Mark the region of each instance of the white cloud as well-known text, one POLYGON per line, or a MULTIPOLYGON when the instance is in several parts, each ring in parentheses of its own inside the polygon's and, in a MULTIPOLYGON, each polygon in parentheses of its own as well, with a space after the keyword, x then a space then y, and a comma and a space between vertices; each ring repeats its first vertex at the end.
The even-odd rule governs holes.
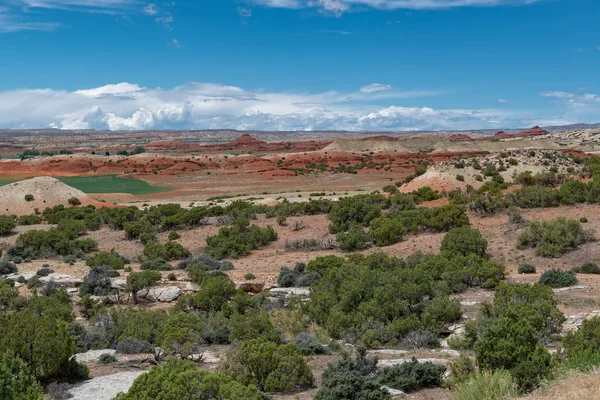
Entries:
POLYGON ((143 8, 144 15, 145 14, 151 16, 153 16, 157 14, 158 12, 155 4, 149 4, 143 8))
POLYGON ((554 100, 554 102, 561 106, 566 107, 566 110, 561 118, 574 122, 598 122, 600 119, 600 95, 589 93, 581 94, 577 94, 561 91, 542 92, 540 95, 554 100))
MULTIPOLYGON (((0 33, 5 33, 31 30, 50 31, 62 26, 53 22, 34 20, 33 18, 40 19, 46 17, 42 10, 53 10, 53 9, 77 12, 113 14, 122 18, 128 14, 141 13, 150 16, 156 16, 156 22, 168 27, 173 21, 171 14, 165 12, 161 14, 155 3, 149 3, 142 7, 144 1, 138 0, 0 0, 4 5, 0 5, 0 33), (31 12, 33 10, 38 12, 31 12)), ((173 4, 165 4, 169 6, 173 4)))
POLYGON ((500 97, 497 101, 500 103, 509 103, 509 101, 505 99, 501 98, 500 97))
POLYGON ((180 48, 181 46, 180 42, 177 39, 173 38, 172 41, 172 43, 175 47, 180 48))
POLYGON ((168 28, 170 28, 170 24, 173 23, 174 20, 172 16, 169 12, 166 12, 163 16, 156 18, 156 22, 159 24, 163 25, 168 28))
POLYGON ((345 36, 349 36, 353 35, 353 33, 348 31, 336 30, 321 30, 320 33, 325 33, 341 35, 345 36))
POLYGON ((510 126, 523 126, 525 120, 529 126, 529 115, 503 110, 435 109, 428 107, 400 107, 392 104, 374 105, 369 101, 383 98, 388 100, 414 98, 442 93, 434 91, 401 92, 393 89, 383 91, 343 93, 333 91, 318 93, 286 92, 269 92, 262 90, 249 90, 238 87, 218 84, 193 82, 169 89, 143 87, 139 85, 125 82, 94 88, 88 88, 71 92, 49 89, 0 91, 0 126, 10 128, 45 127, 125 130, 142 129, 199 129, 214 128, 286 130, 416 130, 498 128, 510 126))
POLYGON ((374 92, 390 90, 392 89, 392 85, 387 85, 376 83, 374 83, 369 85, 361 87, 360 90, 361 93, 374 93, 374 92))
POLYGON ((237 11, 241 17, 246 18, 248 18, 252 16, 252 9, 247 7, 239 7, 238 6, 237 11))
POLYGON ((460 7, 486 7, 516 5, 525 5, 540 2, 545 0, 253 0, 253 3, 267 7, 296 9, 309 8, 318 8, 322 10, 331 12, 337 15, 357 7, 365 7, 384 10, 403 9, 438 9, 460 7))

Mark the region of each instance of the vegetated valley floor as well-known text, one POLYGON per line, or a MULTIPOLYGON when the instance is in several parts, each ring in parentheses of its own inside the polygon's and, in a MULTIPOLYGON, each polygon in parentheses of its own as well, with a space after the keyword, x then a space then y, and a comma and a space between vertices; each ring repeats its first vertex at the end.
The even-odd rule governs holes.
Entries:
MULTIPOLYGON (((436 185, 442 173, 446 173, 444 182, 463 188, 463 183, 451 178, 460 172, 443 163, 476 150, 465 145, 460 152, 453 155, 436 153, 426 154, 402 153, 384 150, 371 154, 359 151, 299 154, 276 153, 262 156, 234 155, 199 156, 194 162, 186 161, 187 155, 144 154, 111 162, 103 156, 88 157, 82 165, 81 156, 74 156, 74 164, 88 175, 79 176, 81 171, 69 168, 69 156, 61 156, 55 160, 27 160, 19 163, 7 162, 12 172, 0 177, 0 182, 11 180, 11 176, 28 177, 40 174, 59 176, 62 181, 91 195, 94 199, 123 206, 134 205, 138 206, 171 203, 185 205, 227 204, 236 199, 252 199, 255 204, 275 204, 284 198, 291 202, 319 198, 337 199, 342 196, 369 192, 401 180, 412 172, 419 159, 429 161, 431 174, 400 190, 410 191, 432 183, 433 189, 447 189, 436 185), (327 161, 327 168, 359 164, 371 158, 376 164, 388 162, 392 167, 386 170, 384 166, 365 166, 354 173, 308 170, 312 164, 323 164, 329 156, 336 161, 327 161), (142 180, 116 178, 115 173, 142 180), (96 168, 93 172, 85 169, 90 162, 96 168), (210 200, 217 195, 224 198, 210 200), (140 173, 146 165, 146 173, 140 173)), ((469 212, 471 227, 478 228, 488 243, 488 254, 492 260, 505 264, 507 282, 535 282, 544 271, 551 269, 567 270, 587 262, 600 262, 600 247, 597 242, 587 243, 559 258, 553 259, 538 257, 532 249, 520 250, 516 248, 517 238, 526 225, 510 223, 506 212, 498 212, 486 218, 469 212), (522 275, 517 273, 518 265, 529 262, 538 268, 535 274, 522 275)), ((331 222, 326 215, 288 217, 285 225, 278 225, 274 218, 268 219, 261 215, 255 223, 260 226, 272 225, 278 235, 277 240, 245 257, 232 260, 234 268, 227 273, 235 283, 245 282, 244 276, 251 273, 260 284, 275 285, 281 267, 292 267, 299 262, 305 263, 319 256, 333 254, 345 257, 349 254, 338 249, 314 251, 286 251, 286 243, 301 239, 321 239, 329 237, 328 227, 331 222), (301 221, 303 229, 295 229, 301 221)), ((582 275, 577 286, 557 293, 560 309, 567 317, 600 310, 600 275, 582 275)), ((578 204, 551 208, 523 210, 526 220, 539 221, 562 217, 579 220, 585 216, 584 227, 600 233, 600 206, 596 204, 578 204)), ((144 247, 139 241, 126 240, 123 232, 103 227, 86 235, 97 241, 100 251, 115 251, 132 261, 133 271, 140 271, 140 263, 136 261, 144 247)), ((402 242, 383 248, 373 247, 360 253, 367 254, 379 251, 403 258, 418 252, 438 254, 444 233, 421 233, 407 236, 402 242)), ((56 272, 82 278, 90 271, 82 259, 70 264, 57 257, 19 264, 19 272, 39 271, 45 263, 56 272)), ((221 227, 212 219, 209 224, 178 232, 182 236, 176 241, 195 255, 203 253, 207 237, 218 233, 221 227)), ((465 317, 474 318, 482 302, 493 300, 494 291, 482 289, 470 289, 456 296, 462 301, 465 317)), ((411 356, 453 361, 458 354, 441 350, 416 350, 400 355, 403 359, 411 356)), ((308 357, 318 386, 322 374, 329 363, 337 360, 337 354, 308 357)), ((449 389, 423 389, 407 395, 407 399, 449 399, 453 395, 449 389)), ((105 365, 90 361, 91 377, 106 376, 134 368, 105 365)), ((18 226, 15 234, 0 238, 0 248, 6 248, 15 244, 19 234, 32 229, 50 229, 49 225, 18 226)), ((564 381, 547 394, 533 394, 530 399, 566 398, 560 391, 575 389, 564 381)), ((314 399, 316 388, 304 392, 273 396, 277 400, 314 399)), ((597 375, 574 378, 582 386, 600 387, 597 375)), ((187 274, 183 271, 174 270, 177 280, 173 284, 185 289, 187 274)), ((229 351, 229 346, 211 346, 208 350, 218 357, 229 351)), ((375 352, 382 360, 399 358, 398 353, 375 352)), ((156 302, 142 305, 149 308, 167 308, 171 305, 156 302)), ((512 148, 510 142, 500 142, 498 152, 512 148)), ((448 200, 441 199, 422 206, 439 206, 448 200)), ((158 235, 158 242, 167 242, 168 231, 158 235)), ((589 391, 570 399, 588 399, 589 391)), ((519 147, 536 144, 534 140, 520 142, 519 147)), ((215 370, 216 364, 202 364, 202 368, 215 370)), ((20 287, 20 293, 27 294, 26 287, 20 287)), ((469 182, 475 184, 473 177, 466 176, 469 182)))

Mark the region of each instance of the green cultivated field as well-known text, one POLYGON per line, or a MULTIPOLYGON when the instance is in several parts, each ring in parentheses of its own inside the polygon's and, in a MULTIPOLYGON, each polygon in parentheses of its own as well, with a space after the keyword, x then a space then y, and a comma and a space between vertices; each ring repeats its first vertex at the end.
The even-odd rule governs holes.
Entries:
POLYGON ((120 178, 115 175, 104 175, 100 176, 82 176, 58 178, 64 183, 89 194, 98 193, 125 193, 135 195, 140 195, 157 193, 169 191, 171 188, 155 187, 144 181, 135 179, 128 179, 120 178))
MULTIPOLYGON (((140 195, 164 192, 172 190, 171 188, 155 187, 142 180, 120 178, 115 175, 103 175, 101 176, 81 176, 57 178, 61 181, 66 184, 89 194, 108 193, 125 193, 135 195, 140 195)), ((0 186, 21 180, 8 177, 0 177, 0 186)))

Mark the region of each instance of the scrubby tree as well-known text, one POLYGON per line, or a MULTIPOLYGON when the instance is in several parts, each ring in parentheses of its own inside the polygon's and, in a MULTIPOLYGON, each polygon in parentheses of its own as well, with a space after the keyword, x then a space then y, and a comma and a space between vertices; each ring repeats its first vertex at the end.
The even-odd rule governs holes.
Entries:
POLYGON ((7 235, 14 231, 13 230, 16 226, 15 222, 13 217, 5 216, 0 216, 0 235, 7 235))
POLYGON ((544 257, 559 257, 570 250, 576 249, 580 245, 595 240, 594 231, 583 229, 580 222, 576 220, 567 220, 564 218, 559 218, 554 220, 540 221, 531 221, 528 226, 519 236, 517 243, 517 248, 521 249, 530 248, 534 248, 537 255, 544 257))
POLYGON ((407 230, 401 222, 391 218, 379 217, 370 222, 370 232, 375 242, 378 247, 389 246, 402 241, 404 235, 406 234, 407 230))
POLYGON ((131 272, 127 278, 126 285, 127 290, 131 292, 133 304, 137 304, 138 300, 137 293, 139 291, 147 288, 159 281, 162 277, 160 273, 156 271, 148 270, 138 272, 131 272))
POLYGON ((236 379, 220 374, 201 370, 191 361, 174 359, 169 361, 160 367, 153 367, 151 371, 142 375, 135 380, 132 386, 126 394, 119 394, 115 400, 177 399, 216 399, 239 400, 262 400, 262 396, 254 385, 247 386, 238 382, 236 379))
POLYGON ((485 256, 487 248, 487 241, 478 230, 465 226, 463 227, 455 228, 448 232, 444 237, 441 244, 441 251, 465 255, 471 254, 475 254, 479 256, 485 256))
POLYGON ((42 400, 43 389, 28 365, 21 359, 9 353, 0 354, 0 398, 8 400, 42 400))
POLYGON ((242 342, 228 357, 226 362, 221 367, 221 371, 245 385, 255 385, 266 392, 291 392, 298 389, 312 387, 314 380, 311 370, 293 344, 279 345, 261 338, 242 342))

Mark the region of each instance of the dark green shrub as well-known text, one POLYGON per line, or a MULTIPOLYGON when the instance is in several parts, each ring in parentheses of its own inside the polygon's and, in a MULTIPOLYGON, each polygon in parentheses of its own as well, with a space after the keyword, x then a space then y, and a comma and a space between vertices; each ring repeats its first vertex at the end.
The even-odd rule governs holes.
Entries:
POLYGON ((352 400, 391 400, 390 394, 378 384, 375 377, 377 360, 376 358, 366 358, 364 351, 360 351, 356 358, 351 358, 345 351, 335 365, 330 363, 323 374, 321 385, 315 399, 318 400, 337 400, 341 399, 352 400))
POLYGON ((370 222, 370 230, 369 231, 378 247, 389 246, 402 241, 404 235, 406 234, 407 230, 401 222, 391 218, 383 217, 378 217, 370 222))
POLYGON ((168 240, 171 241, 176 240, 182 237, 180 235, 179 233, 175 231, 171 231, 168 235, 168 240))
POLYGON ((300 389, 312 387, 315 382, 310 368, 293 344, 280 345, 263 339, 253 339, 241 343, 228 357, 226 362, 221 365, 221 371, 245 385, 255 385, 263 391, 288 393, 300 389))
POLYGON ((137 292, 141 290, 145 289, 161 280, 162 276, 159 272, 150 270, 147 270, 139 272, 131 272, 127 278, 126 285, 126 289, 131 292, 133 304, 137 304, 138 300, 137 296, 137 292))
POLYGON ((116 357, 111 354, 107 353, 100 355, 98 362, 102 365, 106 365, 111 364, 117 362, 117 361, 116 357))
POLYGON ((485 256, 487 248, 487 241, 482 236, 479 230, 470 228, 466 226, 463 227, 455 228, 449 231, 444 237, 441 244, 441 251, 444 252, 454 253, 463 255, 474 254, 481 256, 485 256))
POLYGON ((19 217, 18 222, 19 225, 24 225, 24 226, 41 224, 42 222, 42 217, 35 215, 26 215, 19 217))
POLYGON ((534 265, 525 263, 526 264, 520 264, 518 268, 518 273, 521 274, 535 274, 536 272, 536 268, 534 265))
POLYGON ((173 269, 173 267, 167 262, 161 258, 155 258, 157 259, 152 259, 146 260, 141 264, 140 269, 143 270, 166 271, 174 270, 173 269))
POLYGON ((194 303, 197 308, 204 311, 217 311, 234 296, 236 289, 235 283, 226 276, 215 276, 203 280, 201 284, 201 289, 194 297, 194 303))
POLYGON ((253 250, 259 249, 273 241, 277 240, 277 234, 271 225, 261 229, 258 225, 249 226, 249 221, 244 218, 237 218, 233 226, 221 228, 217 235, 207 237, 206 242, 207 242, 206 253, 219 260, 229 257, 236 258, 249 254, 253 250))
POLYGON ((349 230, 353 225, 368 226, 371 221, 381 215, 381 209, 387 199, 382 195, 356 195, 358 196, 340 198, 338 202, 334 203, 328 216, 332 223, 329 227, 330 233, 334 234, 349 230))
POLYGON ((117 343, 116 348, 116 352, 122 354, 146 354, 154 352, 154 346, 148 342, 143 340, 136 339, 131 337, 128 337, 123 340, 117 343))
POLYGON ((24 201, 30 202, 35 200, 33 195, 31 194, 26 194, 24 198, 26 200, 24 201))
POLYGON ((357 225, 353 225, 347 232, 341 232, 337 234, 337 238, 339 242, 339 246, 341 250, 348 251, 355 251, 367 249, 371 246, 371 238, 369 234, 363 230, 361 226, 357 225))
POLYGON ((257 279, 255 275, 251 273, 248 273, 244 275, 244 279, 249 281, 257 279))
POLYGON ((571 268, 571 272, 575 273, 586 274, 600 274, 600 268, 596 263, 588 262, 587 262, 578 267, 571 268))
POLYGON ((168 280, 171 281, 175 281, 177 280, 177 276, 173 273, 170 273, 167 277, 168 280))
POLYGON ((12 262, 6 259, 1 259, 0 262, 0 275, 16 273, 17 271, 17 266, 12 262))
POLYGON ((571 286, 577 284, 577 279, 573 273, 569 271, 565 271, 554 269, 545 271, 539 278, 539 283, 547 285, 553 288, 561 288, 571 286))
POLYGON ((589 220, 585 217, 581 217, 579 221, 582 223, 587 223, 588 221, 589 220))
POLYGON ((312 335, 305 333, 300 333, 292 341, 297 348, 300 354, 307 356, 321 354, 328 354, 328 348, 320 344, 316 337, 312 335))
POLYGON ((163 259, 168 261, 172 260, 181 259, 188 257, 192 254, 178 242, 168 242, 163 244, 157 243, 148 243, 144 248, 143 253, 147 258, 152 259, 163 259))
POLYGON ((600 347, 600 317, 594 317, 589 319, 584 320, 582 325, 575 331, 568 332, 563 338, 563 345, 568 356, 579 353, 586 352, 597 352, 600 347))
POLYGON ((0 235, 7 235, 11 233, 17 225, 14 223, 14 219, 13 217, 5 216, 0 216, 0 235))
POLYGON ((529 391, 535 388, 552 370, 552 359, 546 348, 541 343, 560 331, 565 317, 557 308, 557 302, 550 286, 536 284, 532 285, 524 284, 500 284, 496 290, 493 304, 484 306, 478 325, 480 326, 475 345, 476 360, 480 369, 494 371, 502 369, 509 371, 522 391, 529 391))
POLYGON ((439 387, 442 383, 442 377, 447 367, 434 364, 430 362, 420 363, 414 356, 411 361, 383 369, 377 379, 377 383, 406 392, 411 392, 422 388, 433 387, 439 387))
POLYGON ((36 378, 30 367, 21 359, 9 353, 4 353, 0 355, 0 393, 3 399, 26 400, 42 400, 43 388, 36 378))
POLYGON ((595 240, 594 231, 587 231, 582 228, 580 222, 575 220, 567 220, 563 217, 555 220, 541 221, 531 221, 528 226, 519 236, 517 243, 517 248, 521 249, 530 248, 535 248, 537 255, 545 257, 559 257, 568 251, 576 249, 580 245, 595 240))
POLYGON ((80 296, 83 297, 87 295, 103 296, 110 294, 114 291, 112 287, 111 278, 115 277, 119 275, 115 270, 105 265, 92 267, 92 268, 88 274, 84 277, 83 282, 80 288, 80 296))
POLYGON ((240 383, 234 378, 211 372, 199 370, 192 361, 175 359, 167 362, 161 367, 153 367, 151 371, 138 377, 127 393, 118 395, 115 400, 164 399, 189 399, 191 392, 196 398, 203 399, 253 400, 264 399, 254 385, 246 386, 240 383))
POLYGON ((68 199, 68 201, 69 205, 73 206, 77 206, 81 205, 81 201, 77 198, 76 197, 72 197, 68 199))
POLYGON ((283 287, 292 287, 296 285, 296 278, 295 276, 290 269, 286 267, 282 267, 279 274, 277 282, 278 286, 283 287))
POLYGON ((115 270, 120 270, 124 268, 125 264, 129 264, 129 261, 114 251, 108 252, 103 251, 87 257, 86 263, 89 267, 104 266, 108 266, 115 270))

